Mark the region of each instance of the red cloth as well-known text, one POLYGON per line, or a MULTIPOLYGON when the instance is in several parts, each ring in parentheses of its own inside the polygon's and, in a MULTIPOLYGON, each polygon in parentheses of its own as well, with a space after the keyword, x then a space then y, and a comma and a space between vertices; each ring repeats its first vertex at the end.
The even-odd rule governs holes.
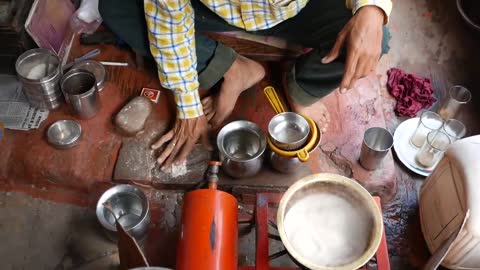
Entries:
POLYGON ((426 78, 422 78, 412 74, 408 74, 397 68, 392 68, 387 73, 388 77, 387 88, 391 95, 396 98, 397 102, 395 109, 396 115, 403 116, 415 117, 420 110, 429 108, 436 100, 433 96, 434 90, 431 85, 430 79, 426 78))

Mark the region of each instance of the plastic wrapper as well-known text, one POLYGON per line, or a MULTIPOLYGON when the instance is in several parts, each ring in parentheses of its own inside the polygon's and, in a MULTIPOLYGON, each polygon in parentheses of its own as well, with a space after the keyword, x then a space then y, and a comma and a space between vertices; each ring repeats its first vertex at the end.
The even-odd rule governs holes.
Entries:
POLYGON ((98 9, 99 0, 82 0, 81 5, 72 17, 71 21, 71 25, 75 32, 80 33, 85 33, 90 34, 96 31, 102 22, 102 18, 98 9))

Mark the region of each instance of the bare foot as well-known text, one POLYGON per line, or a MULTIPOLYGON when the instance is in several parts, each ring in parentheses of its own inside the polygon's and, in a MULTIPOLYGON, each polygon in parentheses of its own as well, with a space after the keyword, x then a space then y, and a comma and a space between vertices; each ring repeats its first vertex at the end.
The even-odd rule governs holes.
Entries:
MULTIPOLYGON (((290 106, 293 111, 300 114, 303 114, 311 118, 315 121, 319 128, 323 133, 327 132, 330 121, 330 115, 327 108, 324 104, 321 99, 309 106, 302 106, 293 100, 287 92, 286 96, 290 106)), ((288 87, 286 75, 285 77, 284 75, 283 82, 284 87, 288 87)))
POLYGON ((311 118, 315 121, 322 132, 323 133, 327 132, 330 121, 330 115, 327 108, 323 103, 322 100, 320 100, 307 107, 303 107, 296 103, 288 97, 291 108, 294 112, 305 115, 311 118))
POLYGON ((208 97, 202 99, 202 104, 204 108, 204 113, 214 128, 218 127, 232 112, 239 96, 242 92, 248 89, 260 81, 265 75, 265 71, 262 65, 253 60, 247 58, 239 55, 232 65, 224 75, 224 80, 220 88, 220 91, 217 95, 208 97))

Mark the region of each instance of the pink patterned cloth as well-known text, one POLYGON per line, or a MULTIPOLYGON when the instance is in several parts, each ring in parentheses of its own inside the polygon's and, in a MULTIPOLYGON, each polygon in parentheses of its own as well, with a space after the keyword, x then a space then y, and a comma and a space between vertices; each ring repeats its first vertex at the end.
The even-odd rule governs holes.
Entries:
POLYGON ((391 95, 396 98, 397 102, 395 109, 396 114, 399 116, 404 116, 415 117, 418 112, 422 109, 428 109, 436 100, 433 96, 434 90, 431 85, 430 79, 426 78, 422 78, 412 74, 408 74, 401 70, 396 68, 392 68, 387 73, 388 77, 387 88, 391 95))

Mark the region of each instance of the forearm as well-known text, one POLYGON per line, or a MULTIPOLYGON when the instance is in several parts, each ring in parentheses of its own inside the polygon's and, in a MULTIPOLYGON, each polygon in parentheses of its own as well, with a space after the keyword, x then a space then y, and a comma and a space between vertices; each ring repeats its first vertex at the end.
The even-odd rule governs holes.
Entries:
POLYGON ((150 44, 150 49, 156 61, 158 69, 158 75, 162 86, 173 91, 177 105, 177 114, 179 118, 194 118, 204 114, 203 112, 198 90, 199 85, 196 67, 197 62, 195 49, 194 30, 194 13, 191 4, 189 0, 169 1, 171 0, 145 0, 145 13, 150 44))

